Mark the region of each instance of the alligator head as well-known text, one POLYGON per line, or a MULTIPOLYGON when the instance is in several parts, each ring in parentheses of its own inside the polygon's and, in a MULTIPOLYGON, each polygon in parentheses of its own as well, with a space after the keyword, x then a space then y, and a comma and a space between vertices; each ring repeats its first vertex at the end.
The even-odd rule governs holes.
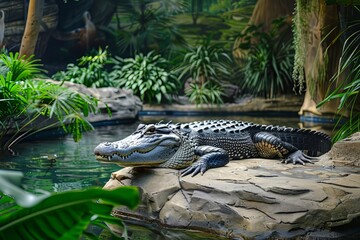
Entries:
POLYGON ((135 132, 129 136, 119 141, 113 142, 107 142, 101 143, 94 149, 94 153, 98 161, 112 162, 125 167, 129 166, 134 167, 140 167, 144 166, 148 167, 153 166, 158 166, 172 158, 179 148, 181 144, 181 137, 167 124, 150 124, 148 125, 140 124, 135 132))

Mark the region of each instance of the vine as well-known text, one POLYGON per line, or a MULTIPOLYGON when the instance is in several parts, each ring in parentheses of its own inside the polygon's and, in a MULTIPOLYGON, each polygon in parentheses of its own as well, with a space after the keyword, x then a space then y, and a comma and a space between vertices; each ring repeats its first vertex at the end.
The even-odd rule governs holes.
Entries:
POLYGON ((308 19, 309 19, 308 15, 310 12, 310 5, 311 5, 309 0, 297 0, 296 3, 293 21, 294 46, 295 50, 294 61, 294 65, 292 77, 294 81, 294 92, 299 87, 299 94, 304 90, 305 82, 305 76, 304 69, 306 54, 306 42, 307 44, 309 34, 308 29, 308 19))

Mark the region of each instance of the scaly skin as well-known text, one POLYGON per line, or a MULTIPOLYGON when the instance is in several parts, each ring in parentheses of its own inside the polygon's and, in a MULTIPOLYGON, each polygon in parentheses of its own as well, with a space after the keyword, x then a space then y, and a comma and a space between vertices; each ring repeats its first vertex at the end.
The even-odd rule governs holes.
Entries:
POLYGON ((112 143, 107 142, 99 144, 94 150, 97 159, 101 161, 113 162, 122 166, 143 167, 161 167, 177 169, 185 169, 181 174, 186 175, 192 173, 193 176, 199 173, 203 174, 207 169, 224 166, 231 160, 249 158, 280 158, 285 163, 301 164, 310 163, 319 155, 329 151, 331 147, 331 141, 329 137, 322 133, 305 129, 296 129, 285 127, 261 125, 247 122, 224 120, 210 120, 183 124, 162 123, 145 125, 141 123, 135 132, 126 138, 112 143))

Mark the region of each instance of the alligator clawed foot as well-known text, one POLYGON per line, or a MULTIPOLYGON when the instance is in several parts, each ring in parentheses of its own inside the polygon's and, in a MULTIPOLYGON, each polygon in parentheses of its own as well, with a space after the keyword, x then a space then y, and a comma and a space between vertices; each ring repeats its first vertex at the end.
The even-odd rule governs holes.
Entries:
POLYGON ((192 173, 192 177, 196 175, 200 172, 200 173, 202 176, 207 169, 207 167, 205 163, 197 163, 196 161, 196 163, 188 167, 181 171, 181 176, 183 177, 192 173))
POLYGON ((305 163, 315 164, 313 163, 319 160, 318 159, 317 157, 311 157, 302 152, 303 151, 298 150, 290 154, 284 159, 282 160, 282 164, 283 163, 287 164, 292 162, 295 166, 295 164, 300 164, 305 165, 305 163))

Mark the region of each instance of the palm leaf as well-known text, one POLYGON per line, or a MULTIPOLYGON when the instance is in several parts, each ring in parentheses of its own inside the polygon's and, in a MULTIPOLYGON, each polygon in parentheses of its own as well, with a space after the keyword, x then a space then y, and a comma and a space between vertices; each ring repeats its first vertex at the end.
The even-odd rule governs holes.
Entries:
POLYGON ((78 239, 90 223, 98 224, 103 221, 119 222, 119 219, 110 216, 113 206, 120 205, 124 205, 132 209, 136 207, 139 201, 139 193, 136 187, 124 187, 109 191, 97 188, 93 188, 80 191, 71 191, 49 195, 34 195, 23 190, 18 186, 23 174, 5 171, 0 171, 0 191, 13 196, 18 203, 28 206, 28 208, 21 207, 17 210, 0 216, 0 239, 78 239), (100 203, 96 201, 100 199, 100 203))

